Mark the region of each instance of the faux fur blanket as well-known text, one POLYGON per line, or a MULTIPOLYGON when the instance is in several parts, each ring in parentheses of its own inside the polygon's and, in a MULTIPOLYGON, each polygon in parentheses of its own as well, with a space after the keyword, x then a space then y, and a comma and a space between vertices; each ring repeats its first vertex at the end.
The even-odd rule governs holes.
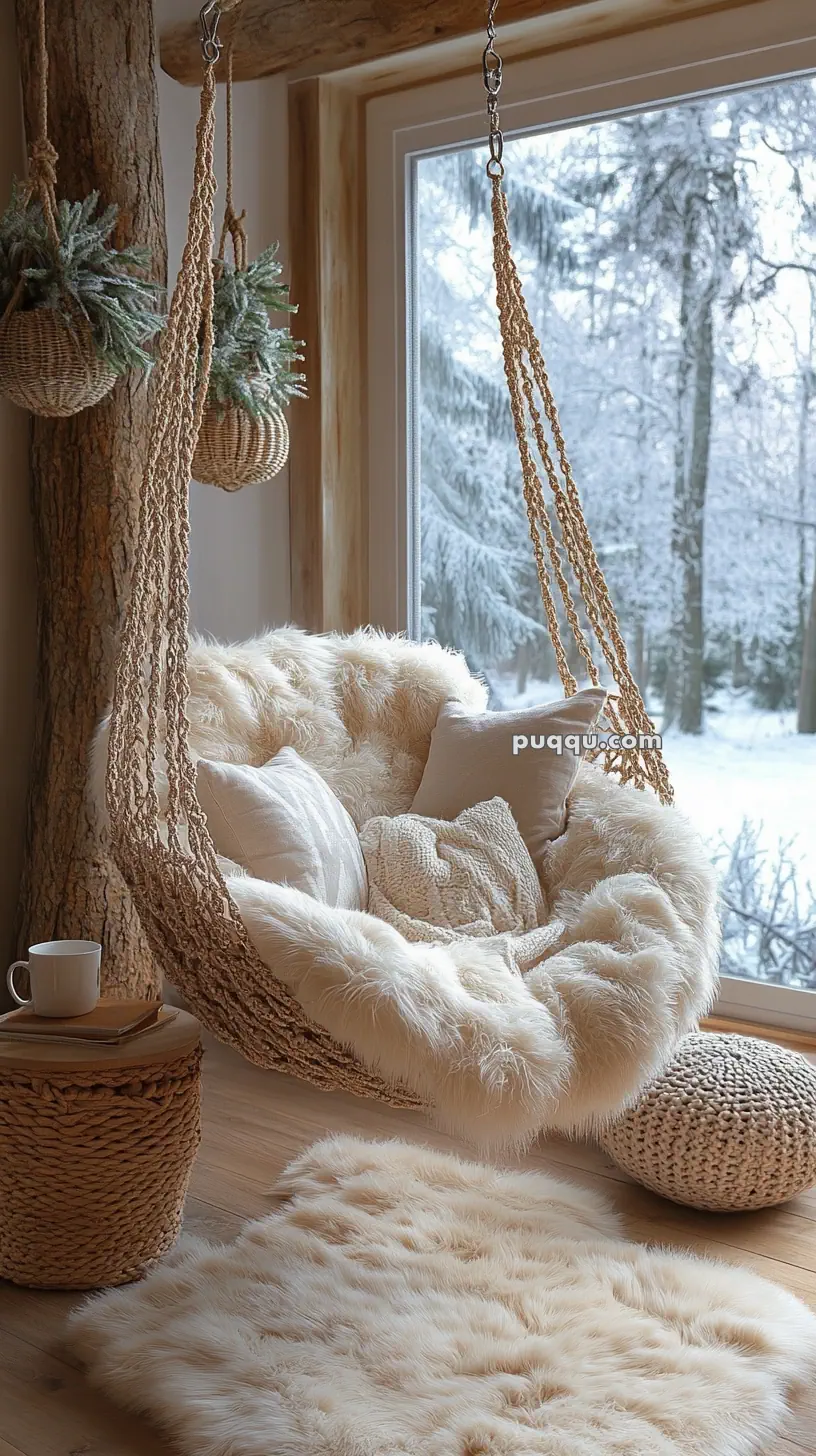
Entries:
POLYGON ((661 807, 649 793, 621 787, 598 771, 585 766, 571 798, 568 831, 551 846, 541 874, 549 922, 564 922, 558 942, 530 972, 519 977, 491 939, 464 939, 445 944, 410 943, 393 926, 370 914, 329 908, 290 888, 246 878, 231 878, 227 885, 261 959, 317 1022, 369 1066, 417 1092, 439 1126, 489 1150, 527 1143, 545 1128, 578 1131, 602 1125, 629 1103, 669 1058, 680 1036, 693 1029, 714 998, 719 942, 715 874, 695 832, 679 812, 661 807))
POLYGON ((294 1161, 278 1182, 279 1210, 246 1228, 232 1247, 187 1240, 144 1282, 102 1294, 71 1317, 72 1340, 94 1383, 129 1409, 156 1418, 183 1456, 536 1456, 758 1456, 776 1447, 788 1387, 816 1374, 816 1317, 793 1296, 749 1271, 667 1250, 641 1248, 623 1239, 616 1214, 597 1193, 537 1173, 500 1171, 402 1143, 371 1143, 343 1136, 318 1143, 294 1161))
POLYGON ((467 938, 490 938, 511 969, 522 974, 540 962, 556 942, 563 928, 560 922, 545 925, 546 911, 536 870, 507 803, 498 797, 465 810, 452 822, 413 814, 377 817, 367 822, 359 833, 369 881, 368 912, 391 925, 409 942, 447 944, 467 938))

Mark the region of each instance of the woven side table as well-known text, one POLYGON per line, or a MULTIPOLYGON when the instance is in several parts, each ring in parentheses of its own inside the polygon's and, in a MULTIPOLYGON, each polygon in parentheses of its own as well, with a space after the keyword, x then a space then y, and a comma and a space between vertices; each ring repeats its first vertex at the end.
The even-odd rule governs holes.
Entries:
POLYGON ((184 1199, 200 1135, 200 1028, 193 1017, 180 1010, 174 1019, 120 1047, 0 1043, 0 1277, 28 1287, 84 1289, 127 1283, 140 1277, 175 1241, 180 1230, 184 1199))

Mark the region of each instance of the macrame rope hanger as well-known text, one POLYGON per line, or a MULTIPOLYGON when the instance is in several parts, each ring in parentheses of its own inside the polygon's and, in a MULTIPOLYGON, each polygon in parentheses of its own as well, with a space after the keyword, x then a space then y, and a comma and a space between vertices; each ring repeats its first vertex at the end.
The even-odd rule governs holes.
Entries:
MULTIPOLYGON (((48 135, 48 96, 49 62, 47 46, 46 13, 46 0, 39 0, 37 14, 37 77, 38 87, 36 133, 29 147, 27 180, 21 201, 22 210, 26 209, 35 198, 40 202, 47 231, 56 257, 59 249, 58 205, 56 191, 58 154, 48 135)), ((12 314, 18 306, 25 287, 25 278, 21 275, 3 314, 3 320, 12 314)))
POLYGON ((567 657, 559 623, 558 598, 591 682, 598 685, 600 676, 565 573, 563 554, 567 557, 590 626, 615 683, 605 709, 611 733, 637 740, 636 746, 598 749, 606 771, 617 775, 621 782, 654 789, 663 803, 672 802, 673 793, 661 749, 640 747, 640 737, 656 733, 629 665, 626 648, 600 564, 589 535, 542 352, 529 313, 511 247, 508 226, 508 203, 504 187, 504 139, 499 116, 499 96, 503 80, 502 60, 496 48, 496 14, 500 0, 488 0, 487 41, 482 58, 483 80, 487 98, 489 160, 486 169, 492 185, 493 259, 504 366, 522 474, 523 492, 543 606, 561 680, 567 696, 575 693, 578 686, 567 657), (560 545, 548 507, 542 473, 549 489, 560 536, 560 545))
POLYGON ((227 238, 231 240, 236 271, 242 272, 246 270, 248 251, 247 237, 245 227, 246 209, 237 215, 234 208, 233 190, 233 45, 231 35, 227 48, 227 63, 225 121, 226 168, 225 206, 217 257, 218 264, 224 262, 227 238))
POLYGON ((48 91, 49 65, 47 45, 45 0, 38 0, 38 36, 37 40, 39 85, 37 134, 31 145, 29 153, 29 172, 25 195, 25 205, 36 195, 40 200, 50 236, 56 247, 59 241, 57 213, 56 189, 58 154, 48 136, 48 91))
POLYGON ((216 67, 223 46, 217 35, 221 14, 240 0, 208 0, 200 12, 202 54, 205 66, 197 128, 193 186, 185 247, 155 368, 147 460, 142 487, 130 596, 115 674, 106 785, 113 851, 129 883, 149 901, 152 890, 158 897, 163 859, 176 895, 185 899, 184 875, 194 866, 200 881, 199 894, 213 905, 224 900, 223 884, 195 792, 195 776, 188 743, 186 662, 189 637, 189 515, 188 482, 207 395, 213 345, 213 230, 215 191, 214 158, 216 67), (162 843, 157 770, 162 724, 164 728, 163 757, 167 783, 166 807, 167 841, 162 843))

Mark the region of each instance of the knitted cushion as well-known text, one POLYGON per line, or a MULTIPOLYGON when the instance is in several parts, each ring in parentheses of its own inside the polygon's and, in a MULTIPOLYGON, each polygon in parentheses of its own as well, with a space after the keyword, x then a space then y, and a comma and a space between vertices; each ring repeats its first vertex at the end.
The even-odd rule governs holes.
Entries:
POLYGON ((667 1070, 652 1083, 632 1108, 608 1128, 602 1139, 606 1149, 617 1164, 645 1186, 667 1198, 702 1209, 734 1211, 777 1205, 816 1182, 816 1068, 799 1054, 750 1037, 696 1033, 685 1037, 667 1070))

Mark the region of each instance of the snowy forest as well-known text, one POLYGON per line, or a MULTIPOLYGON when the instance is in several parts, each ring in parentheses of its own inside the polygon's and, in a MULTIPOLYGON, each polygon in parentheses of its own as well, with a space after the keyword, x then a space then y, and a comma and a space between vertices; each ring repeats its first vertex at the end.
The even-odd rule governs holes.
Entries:
MULTIPOLYGON (((505 151, 511 232, 530 310, 542 342, 587 519, 622 625, 637 680, 660 729, 679 804, 702 829, 723 869, 724 973, 816 988, 816 791, 816 100, 816 83, 805 78, 507 141, 505 151)), ((460 649, 488 681, 496 708, 557 696, 557 681, 541 610, 503 374, 493 289, 486 153, 479 148, 418 161, 419 348, 421 400, 421 590, 423 634, 460 649)))

